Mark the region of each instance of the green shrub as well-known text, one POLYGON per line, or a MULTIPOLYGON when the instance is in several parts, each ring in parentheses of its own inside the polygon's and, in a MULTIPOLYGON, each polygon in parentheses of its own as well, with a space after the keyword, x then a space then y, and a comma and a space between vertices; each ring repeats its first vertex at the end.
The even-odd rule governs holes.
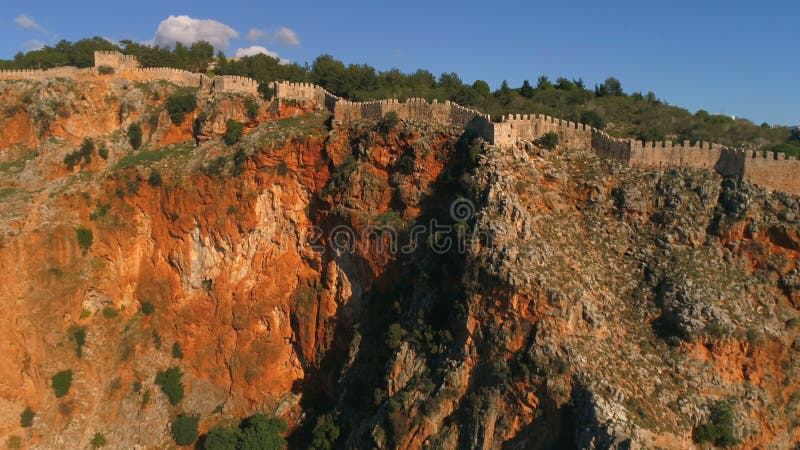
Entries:
POLYGON ((183 353, 181 349, 180 343, 176 341, 176 342, 173 343, 172 348, 172 355, 174 358, 181 359, 183 358, 183 353))
POLYGON ((389 348, 395 350, 399 348, 406 333, 404 329, 399 324, 395 323, 390 325, 387 333, 387 337, 386 341, 389 348))
POLYGON ((76 354, 78 358, 82 358, 82 349, 85 344, 86 333, 84 328, 78 328, 73 331, 73 337, 76 343, 76 354))
POLYGON ((102 447, 106 445, 106 440, 103 434, 96 432, 90 442, 92 448, 98 448, 102 447))
POLYGON ((708 422, 697 427, 694 431, 694 440, 699 443, 706 442, 710 442, 717 446, 726 447, 737 445, 739 441, 735 434, 735 430, 733 404, 732 400, 720 400, 711 406, 711 414, 708 422))
POLYGON ((223 169, 227 163, 227 159, 223 155, 213 159, 205 166, 200 170, 208 176, 213 177, 221 176, 223 169))
POLYGON ((194 111, 197 105, 197 99, 194 91, 186 90, 181 90, 171 95, 166 102, 166 108, 173 124, 177 125, 182 124, 187 113, 194 111))
POLYGON ((83 142, 80 149, 74 152, 67 154, 63 160, 66 165, 68 170, 72 170, 77 165, 82 165, 90 163, 92 154, 95 149, 94 142, 87 137, 83 142))
POLYGON ((144 315, 150 315, 154 313, 155 309, 154 304, 148 301, 146 301, 142 303, 141 310, 144 315))
POLYGON ((101 75, 107 75, 114 74, 115 72, 114 68, 106 65, 102 65, 98 67, 98 73, 101 75))
POLYGON ((231 428, 218 425, 209 430, 206 436, 204 443, 205 450, 237 450, 237 446, 239 438, 239 430, 235 428, 231 428))
POLYGON ((102 313, 105 318, 110 319, 115 318, 119 315, 119 311, 115 308, 111 306, 107 306, 103 308, 102 313))
POLYGON ((259 111, 259 106, 258 102, 254 99, 249 96, 245 101, 246 115, 251 121, 255 121, 258 117, 259 111))
POLYGON ((243 125, 242 123, 232 119, 229 119, 226 123, 226 131, 223 137, 224 142, 228 145, 232 145, 238 142, 241 138, 243 134, 243 125))
POLYGON ((91 246, 93 242, 93 234, 91 230, 81 227, 76 229, 76 233, 77 241, 84 254, 85 254, 91 246))
POLYGON ((28 405, 20 415, 20 426, 24 428, 28 428, 32 426, 35 415, 35 413, 28 405))
POLYGON ((331 450, 335 448, 335 444, 340 434, 340 430, 329 413, 318 418, 316 425, 312 433, 312 440, 310 445, 310 449, 315 450, 331 450))
POLYGON ((390 111, 383 116, 377 123, 377 129, 381 134, 386 135, 392 130, 397 127, 399 121, 399 117, 396 112, 390 111))
POLYGON ((550 149, 555 149, 559 142, 559 135, 555 132, 549 132, 544 135, 536 140, 536 144, 543 148, 550 149))
POLYGON ((261 82, 260 82, 257 89, 259 93, 265 100, 269 100, 273 97, 274 93, 274 89, 272 89, 269 85, 269 83, 261 82))
POLYGON ((256 414, 242 422, 241 431, 238 448, 241 450, 274 450, 285 449, 287 445, 286 440, 281 436, 287 429, 287 425, 282 419, 274 417, 268 417, 263 414, 256 414))
POLYGON ((289 173, 289 169, 288 164, 284 161, 282 160, 278 163, 277 168, 277 173, 281 176, 285 176, 289 173))
POLYGON ((156 187, 160 186, 163 184, 163 180, 161 175, 159 171, 156 169, 152 169, 148 178, 148 182, 151 186, 156 187))
POLYGON ((198 427, 199 417, 181 414, 172 421, 170 428, 171 434, 176 444, 183 446, 191 445, 197 440, 198 434, 198 427))
POLYGON ((242 148, 238 148, 233 156, 233 167, 231 170, 231 175, 236 176, 240 175, 243 171, 243 164, 247 161, 248 157, 247 153, 242 148))
POLYGON ((137 392, 137 393, 141 391, 142 385, 141 381, 137 380, 132 383, 132 388, 133 392, 137 392))
POLYGON ((6 442, 8 449, 20 449, 22 444, 22 442, 20 436, 14 435, 10 435, 12 436, 9 436, 6 442))
POLYGON ((98 155, 104 160, 108 159, 109 154, 108 150, 105 144, 106 143, 104 143, 99 146, 98 151, 98 155))
POLYGON ((73 376, 71 369, 61 371, 52 376, 51 381, 52 387, 57 398, 64 397, 68 393, 71 386, 73 376))
POLYGON ((666 138, 665 133, 660 129, 656 127, 650 127, 643 132, 638 135, 637 139, 647 142, 664 141, 666 138))
POLYGON ((583 111, 581 113, 579 122, 586 124, 594 128, 601 130, 605 128, 606 122, 602 116, 598 113, 594 111, 583 111))
POLYGON ((156 376, 155 380, 155 384, 159 386, 173 406, 178 404, 184 396, 184 386, 181 380, 183 375, 178 367, 171 367, 164 371, 159 371, 156 376))
POLYGON ((142 143, 142 131, 141 126, 137 123, 133 123, 128 127, 128 131, 127 133, 129 142, 131 146, 134 150, 139 149, 142 143))

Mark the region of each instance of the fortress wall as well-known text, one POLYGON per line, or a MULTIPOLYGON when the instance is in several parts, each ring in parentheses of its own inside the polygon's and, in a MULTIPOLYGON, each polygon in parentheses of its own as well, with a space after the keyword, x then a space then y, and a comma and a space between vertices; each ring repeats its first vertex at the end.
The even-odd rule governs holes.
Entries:
POLYGON ((51 78, 73 78, 80 73, 92 70, 90 69, 80 69, 70 66, 40 70, 30 69, 0 71, 0 80, 39 80, 51 78))
POLYGON ((645 142, 634 140, 631 143, 631 154, 630 163, 637 166, 654 168, 673 167, 687 167, 714 170, 721 157, 723 148, 721 145, 699 142, 693 145, 687 140, 681 145, 673 145, 671 141, 661 142, 645 142))
POLYGON ((332 94, 326 90, 319 86, 309 83, 278 82, 273 82, 271 86, 275 91, 276 98, 300 101, 307 101, 314 102, 322 106, 331 111, 333 111, 337 101, 341 100, 341 98, 332 94))
MULTIPOLYGON (((366 120, 376 121, 393 111, 402 119, 444 125, 457 125, 473 132, 498 146, 514 146, 519 140, 534 141, 551 132, 558 133, 560 145, 570 148, 591 148, 601 155, 623 161, 635 166, 650 168, 685 167, 714 170, 723 175, 741 177, 750 182, 772 189, 800 195, 800 183, 797 176, 800 171, 800 161, 791 158, 787 161, 784 154, 749 152, 704 142, 675 145, 671 142, 645 142, 629 139, 617 139, 588 126, 543 115, 505 115, 499 123, 492 123, 489 116, 449 101, 441 103, 435 100, 430 103, 421 98, 412 98, 402 103, 395 99, 365 102, 351 102, 334 95, 319 86, 308 83, 275 82, 270 85, 275 89, 276 98, 313 102, 333 112, 335 120, 339 122, 366 120)), ((151 68, 139 69, 135 58, 116 52, 95 52, 95 68, 104 65, 120 70, 127 70, 140 80, 164 80, 188 87, 213 88, 213 92, 241 92, 258 95, 258 83, 252 79, 236 76, 217 76, 212 80, 204 75, 171 68, 151 68)), ((51 78, 73 78, 84 73, 96 73, 96 69, 78 69, 74 67, 61 67, 45 70, 22 70, 0 71, 0 80, 37 80, 51 78)))
POLYGON ((543 115, 524 115, 516 114, 502 117, 501 123, 495 125, 495 139, 499 138, 503 145, 513 145, 518 139, 532 142, 551 132, 557 133, 559 137, 559 143, 565 147, 576 148, 585 148, 592 145, 592 128, 586 125, 563 120, 543 115))
POLYGON ((213 80, 213 88, 214 92, 235 92, 256 95, 258 95, 258 82, 253 79, 245 77, 224 75, 225 76, 215 76, 213 80))
POLYGON ((784 154, 777 155, 772 152, 763 153, 760 151, 753 152, 749 151, 744 154, 744 179, 749 182, 771 189, 785 192, 796 195, 800 195, 800 182, 798 182, 798 174, 800 174, 800 161, 793 158, 786 160, 784 154))
POLYGON ((110 67, 117 71, 130 71, 138 69, 141 66, 135 56, 129 55, 125 55, 116 51, 94 51, 94 62, 95 68, 102 66, 110 67))
POLYGON ((133 72, 136 78, 143 81, 168 81, 186 87, 203 87, 203 78, 208 78, 203 75, 179 69, 169 68, 143 68, 133 72))
POLYGON ((595 129, 591 129, 591 147, 600 155, 619 160, 629 162, 631 158, 631 140, 627 140, 614 138, 599 130, 595 129))

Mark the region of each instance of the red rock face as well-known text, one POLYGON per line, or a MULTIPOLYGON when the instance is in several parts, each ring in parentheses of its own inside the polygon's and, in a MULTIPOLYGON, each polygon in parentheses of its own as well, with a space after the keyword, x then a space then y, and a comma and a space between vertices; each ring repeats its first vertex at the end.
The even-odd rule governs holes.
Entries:
MULTIPOLYGON (((201 107, 176 126, 160 108, 169 91, 149 95, 120 122, 121 100, 136 87, 114 90, 104 78, 75 89, 55 84, 48 95, 72 99, 48 127, 37 135, 35 117, 22 111, 2 119, 0 148, 33 147, 54 136, 66 140, 66 145, 43 149, 20 179, 10 174, 2 182, 18 190, 2 214, 9 231, 0 242, 0 262, 7 270, 2 283, 2 352, 7 363, 2 365, 0 433, 24 436, 24 442, 54 446, 66 438, 80 441, 97 430, 117 430, 120 444, 160 445, 169 439, 164 431, 144 436, 139 428, 122 424, 135 411, 143 423, 162 428, 172 415, 161 391, 153 382, 156 372, 175 365, 183 369, 187 396, 182 407, 205 417, 202 428, 224 416, 242 416, 262 409, 279 413, 292 424, 302 412, 297 402, 307 383, 307 370, 318 368, 332 343, 342 308, 353 298, 353 285, 363 286, 380 277, 391 257, 367 248, 359 251, 365 265, 347 274, 331 257, 308 246, 315 225, 329 227, 330 206, 314 206, 333 169, 353 152, 346 129, 329 139, 324 131, 306 135, 290 129, 279 138, 246 143, 248 156, 230 176, 233 149, 218 142, 229 118, 245 122, 245 136, 269 135, 258 127, 277 119, 305 117, 314 112, 314 104, 280 105, 271 114, 262 102, 257 118, 247 118, 243 97, 227 97, 213 103, 201 98, 201 107), (148 151, 176 144, 192 146, 201 108, 207 117, 199 135, 204 146, 177 156, 167 155, 155 164, 122 168, 120 162, 136 153, 111 134, 142 121, 148 151), (67 171, 62 158, 86 138, 106 143, 111 154, 107 161, 94 154, 92 161, 67 171), (67 397, 55 399, 49 382, 52 374, 70 368, 75 379, 67 397), (18 415, 27 404, 39 413, 31 434, 19 429, 18 415), (201 170, 219 155, 227 155, 227 165, 220 175, 201 170), (91 229, 92 241, 84 250, 77 240, 77 228, 91 229), (81 356, 77 357, 74 330, 87 330, 81 356), (147 181, 152 169, 160 170, 164 184, 152 185, 147 181), (174 345, 179 346, 182 360, 169 354, 174 345), (154 306, 153 314, 141 313, 144 303, 154 306), (89 173, 92 178, 76 183, 77 177, 89 173), (140 391, 132 391, 133 382, 141 383, 140 391)), ((354 175, 360 188, 347 194, 361 212, 376 216, 390 209, 389 165, 420 136, 398 137, 393 133, 371 148, 369 169, 354 175)), ((417 162, 418 174, 405 181, 425 192, 444 164, 432 155, 447 148, 443 134, 426 159, 417 162)), ((408 218, 417 215, 417 204, 409 203, 403 214, 408 218)), ((3 101, 18 102, 18 92, 5 91, 3 101)), ((362 232, 364 217, 350 224, 362 232)), ((3 155, 11 162, 20 153, 3 155)))
POLYGON ((174 88, 106 77, 78 83, 17 84, 0 92, 0 103, 23 103, 29 90, 31 106, 0 117, 0 178, 0 354, 0 436, 18 436, 23 446, 45 448, 85 447, 95 432, 102 432, 116 448, 161 448, 171 444, 167 423, 181 411, 201 416, 201 433, 217 423, 261 411, 282 416, 298 434, 328 412, 348 434, 338 442, 352 447, 533 448, 632 440, 646 447, 691 448, 693 428, 707 420, 710 402, 751 390, 756 393, 739 418, 752 433, 742 438, 742 449, 788 444, 800 439, 791 418, 797 406, 796 366, 798 282, 795 278, 800 251, 796 221, 776 196, 751 192, 747 214, 720 213, 721 181, 714 173, 623 171, 581 151, 526 152, 519 149, 484 149, 468 171, 457 131, 404 123, 384 135, 371 124, 330 124, 315 104, 270 103, 237 96, 198 99, 198 108, 176 126, 162 106, 174 88), (425 247, 411 256, 387 251, 388 238, 369 238, 369 231, 388 224, 401 229, 448 215, 451 201, 468 195, 479 213, 470 226, 490 237, 459 254, 439 256, 425 247), (177 406, 170 405, 154 377, 169 367, 181 368, 186 395, 177 406), (87 137, 109 149, 107 159, 96 153, 69 171, 63 159, 87 137), (345 225, 356 237, 352 252, 336 254, 331 231, 345 225), (240 143, 226 146, 220 138, 230 118, 244 123, 245 134, 240 143), (55 398, 51 376, 70 368, 74 380, 66 396, 55 398), (132 151, 124 133, 132 122, 143 124, 144 148, 132 151), (37 412, 33 427, 22 429, 18 416, 27 405, 37 412), (669 318, 682 334, 664 336, 657 324, 669 318), (257 101, 258 114, 248 117, 248 101, 257 101), (703 314, 710 310, 724 323, 709 322, 703 314), (704 306, 681 310, 683 300, 704 306))

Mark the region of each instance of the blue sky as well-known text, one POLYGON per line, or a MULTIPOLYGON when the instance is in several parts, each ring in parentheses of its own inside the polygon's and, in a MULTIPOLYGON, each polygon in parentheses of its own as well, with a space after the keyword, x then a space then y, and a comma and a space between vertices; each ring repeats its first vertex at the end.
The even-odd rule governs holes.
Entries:
POLYGON ((711 112, 746 117, 758 123, 800 125, 800 12, 795 1, 637 1, 505 2, 433 0, 326 2, 305 1, 163 0, 114 1, 76 0, 7 3, 0 14, 0 58, 10 58, 17 52, 40 42, 47 44, 97 35, 113 39, 154 40, 160 24, 172 15, 217 21, 220 25, 169 20, 158 39, 174 39, 192 35, 192 26, 204 27, 201 32, 220 34, 227 55, 256 45, 294 62, 310 61, 326 52, 348 63, 367 63, 382 69, 396 67, 406 72, 424 68, 436 73, 456 71, 465 81, 486 80, 495 88, 504 80, 517 87, 525 78, 534 81, 539 75, 581 77, 591 86, 613 75, 621 80, 625 91, 654 91, 659 98, 692 111, 702 108, 711 112))

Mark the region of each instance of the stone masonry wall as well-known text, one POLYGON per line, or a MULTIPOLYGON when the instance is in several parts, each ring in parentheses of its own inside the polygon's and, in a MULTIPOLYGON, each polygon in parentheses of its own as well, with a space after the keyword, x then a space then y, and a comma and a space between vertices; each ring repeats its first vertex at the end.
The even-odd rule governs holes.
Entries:
POLYGON ((93 69, 80 69, 68 66, 69 67, 62 67, 40 70, 29 69, 25 70, 12 70, 0 71, 0 80, 41 80, 51 78, 73 78, 80 73, 90 71, 93 69))
POLYGON ((138 61, 133 55, 125 55, 116 51, 95 51, 94 56, 95 68, 102 66, 113 68, 117 72, 137 70, 140 66, 138 61))
POLYGON ((258 95, 258 82, 250 78, 238 76, 215 76, 213 80, 213 86, 214 92, 235 92, 256 95, 258 95))
POLYGON ((749 182, 784 192, 800 195, 800 181, 798 181, 800 174, 800 161, 792 158, 787 160, 784 154, 780 153, 776 155, 772 152, 768 152, 764 155, 760 152, 748 152, 744 155, 744 179, 749 182))

